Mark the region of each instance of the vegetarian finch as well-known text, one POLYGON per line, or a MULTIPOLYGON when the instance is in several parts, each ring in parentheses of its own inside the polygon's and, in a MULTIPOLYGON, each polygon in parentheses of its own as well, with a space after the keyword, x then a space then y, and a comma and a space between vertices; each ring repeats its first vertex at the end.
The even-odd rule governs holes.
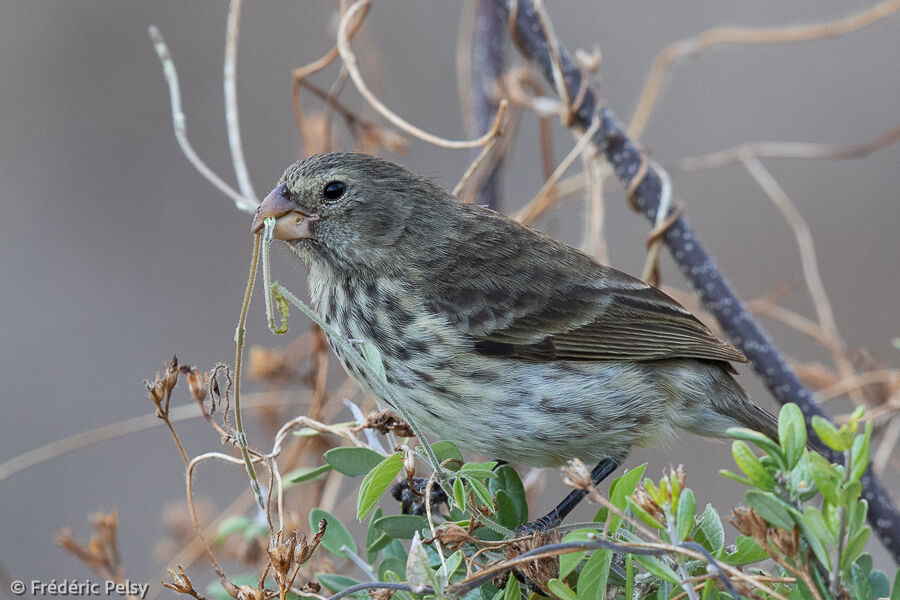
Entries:
MULTIPOLYGON (((273 237, 284 240, 307 267, 313 309, 342 337, 372 343, 380 352, 390 397, 383 401, 402 404, 413 420, 428 432, 469 450, 517 463, 538 466, 559 466, 571 457, 602 462, 593 474, 598 480, 623 461, 633 446, 658 445, 680 428, 705 436, 723 436, 729 427, 744 426, 775 436, 775 418, 751 403, 734 377, 730 361, 746 361, 742 353, 722 340, 674 300, 646 283, 597 262, 591 257, 487 208, 462 202, 432 182, 390 162, 364 154, 334 153, 313 156, 290 166, 257 211, 252 231, 259 233, 267 216, 277 219, 273 237)), ((376 388, 333 339, 330 344, 350 376, 369 392, 376 388)))

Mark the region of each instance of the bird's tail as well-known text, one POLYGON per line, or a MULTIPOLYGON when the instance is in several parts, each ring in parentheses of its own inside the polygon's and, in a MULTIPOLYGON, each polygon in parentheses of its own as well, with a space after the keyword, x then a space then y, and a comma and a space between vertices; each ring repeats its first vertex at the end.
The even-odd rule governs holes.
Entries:
MULTIPOLYGON (((738 382, 734 378, 732 374, 723 371, 720 381, 727 393, 719 396, 719 402, 713 399, 713 405, 715 410, 732 418, 742 426, 762 433, 777 442, 779 441, 778 424, 776 417, 752 402, 738 382)), ((828 457, 829 451, 813 433, 807 436, 807 448, 828 457)))

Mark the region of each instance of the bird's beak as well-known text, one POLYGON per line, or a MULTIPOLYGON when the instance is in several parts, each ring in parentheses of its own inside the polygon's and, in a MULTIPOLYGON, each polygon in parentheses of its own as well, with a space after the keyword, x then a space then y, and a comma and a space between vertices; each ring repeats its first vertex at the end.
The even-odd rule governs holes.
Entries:
POLYGON ((276 219, 276 223, 273 233, 274 238, 286 241, 308 238, 312 237, 309 224, 320 219, 317 215, 305 213, 294 203, 289 200, 290 195, 285 183, 281 183, 271 191, 257 209, 251 228, 252 233, 261 234, 264 227, 264 220, 271 217, 276 219))

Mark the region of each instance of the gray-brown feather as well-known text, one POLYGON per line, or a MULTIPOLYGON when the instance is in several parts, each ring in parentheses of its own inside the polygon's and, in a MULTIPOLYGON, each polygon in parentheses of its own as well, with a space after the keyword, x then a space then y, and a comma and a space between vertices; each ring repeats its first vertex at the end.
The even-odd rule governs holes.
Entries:
MULTIPOLYGON (((726 361, 746 360, 738 350, 718 338, 670 297, 640 281, 596 262, 590 257, 487 209, 461 203, 431 182, 391 163, 362 155, 330 154, 295 164, 284 174, 299 205, 320 215, 312 239, 290 243, 307 265, 314 307, 343 339, 363 339, 377 346, 382 355, 392 402, 403 405, 424 429, 473 451, 532 465, 559 465, 572 456, 594 461, 610 456, 624 457, 632 446, 657 445, 682 428, 702 435, 721 436, 728 427, 742 425, 773 434, 775 419, 749 402, 726 361), (322 184, 335 176, 347 181, 350 197, 344 205, 326 206, 318 200, 322 184)), ((350 375, 369 391, 376 387, 332 339, 332 346, 350 375)))

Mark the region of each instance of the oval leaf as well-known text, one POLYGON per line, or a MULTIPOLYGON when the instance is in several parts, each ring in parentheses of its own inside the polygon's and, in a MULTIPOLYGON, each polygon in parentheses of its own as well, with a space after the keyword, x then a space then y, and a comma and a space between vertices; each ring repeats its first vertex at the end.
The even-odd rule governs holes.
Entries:
POLYGON ((316 480, 333 468, 330 465, 327 464, 316 467, 303 467, 290 472, 283 477, 287 482, 284 486, 285 489, 297 484, 308 481, 316 480))
POLYGON ((816 415, 811 420, 812 426, 819 438, 830 448, 838 452, 842 452, 846 450, 850 447, 835 425, 828 420, 816 415))
POLYGON ((659 578, 674 584, 679 584, 680 580, 677 574, 671 568, 666 565, 659 559, 655 557, 647 555, 634 555, 634 560, 650 573, 659 578))
POLYGON ((394 478, 401 471, 403 464, 403 454, 398 452, 386 458, 368 472, 361 485, 359 491, 357 513, 357 518, 362 521, 374 508, 394 478))
POLYGON ((454 443, 449 441, 440 441, 431 446, 433 452, 440 463, 445 463, 443 462, 449 460, 452 462, 446 466, 454 470, 455 470, 453 463, 459 463, 454 465, 457 468, 463 464, 464 460, 460 451, 454 443))
POLYGON ((774 489, 775 482, 773 477, 764 467, 760 461, 751 450, 747 444, 739 440, 732 443, 732 452, 735 462, 738 466, 757 487, 769 491, 774 489))
POLYGON ((606 548, 602 550, 595 550, 586 563, 580 574, 577 587, 579 600, 590 600, 606 597, 607 583, 612 557, 612 552, 606 548))
POLYGON ((547 586, 551 593, 561 600, 578 600, 578 598, 574 592, 562 581, 559 579, 555 578, 547 581, 547 586))
POLYGON ((686 488, 680 494, 677 507, 676 522, 676 528, 679 538, 678 543, 686 540, 690 534, 692 527, 693 529, 696 504, 694 494, 690 488, 686 488))
MULTIPOLYGON (((563 554, 559 555, 559 578, 563 579, 577 567, 586 556, 587 550, 583 551, 563 554)), ((562 543, 575 542, 584 542, 589 540, 591 536, 596 535, 596 530, 592 529, 580 529, 572 531, 563 537, 562 543)))
POLYGON ((788 470, 793 469, 802 456, 807 441, 805 424, 802 411, 796 404, 788 403, 781 408, 778 418, 778 431, 780 444, 784 451, 787 464, 785 465, 788 470))
POLYGON ((390 537, 394 538, 409 539, 413 538, 414 534, 424 528, 428 527, 427 519, 423 516, 413 515, 390 515, 379 518, 373 522, 373 527, 378 528, 390 537))
POLYGON ((783 452, 777 443, 766 435, 751 429, 739 427, 740 428, 730 428, 725 432, 730 436, 753 443, 763 450, 777 461, 780 466, 784 466, 786 461, 783 452))
POLYGON ((717 554, 724 545, 724 529, 719 515, 711 504, 707 504, 704 511, 701 515, 698 524, 701 532, 706 541, 697 540, 713 554, 717 554))
POLYGON ((751 537, 741 535, 737 537, 735 544, 736 549, 733 553, 725 555, 722 559, 728 564, 738 566, 758 562, 769 558, 768 553, 759 546, 751 537))
POLYGON ((316 531, 320 520, 325 519, 327 522, 325 533, 321 541, 321 545, 327 549, 331 553, 341 557, 346 557, 346 552, 340 549, 345 546, 356 553, 357 549, 354 539, 338 518, 323 509, 316 508, 309 512, 309 522, 311 531, 316 531))
POLYGON ((495 469, 495 473, 496 477, 488 480, 488 489, 493 494, 500 490, 503 490, 512 506, 513 510, 510 522, 515 522, 514 527, 520 524, 527 522, 528 516, 528 506, 524 486, 518 474, 515 469, 508 465, 503 465, 495 469))
POLYGON ((324 455, 327 462, 335 470, 345 475, 356 477, 366 474, 381 462, 385 457, 371 449, 363 447, 338 447, 326 451, 324 455))
POLYGON ((747 502, 752 509, 761 517, 771 524, 789 531, 793 529, 794 523, 788 510, 788 506, 782 501, 778 499, 772 494, 762 492, 758 490, 749 490, 745 496, 747 502))

